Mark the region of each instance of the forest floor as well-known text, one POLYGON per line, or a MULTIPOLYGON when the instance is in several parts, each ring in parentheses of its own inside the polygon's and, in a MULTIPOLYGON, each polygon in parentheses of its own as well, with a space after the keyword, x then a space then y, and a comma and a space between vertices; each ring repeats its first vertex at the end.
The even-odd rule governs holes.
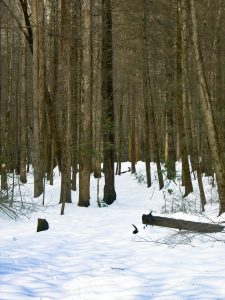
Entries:
MULTIPOLYGON (((208 177, 204 179, 204 186, 207 198, 206 213, 200 213, 199 193, 196 179, 194 183, 194 192, 187 198, 182 200, 181 195, 182 191, 179 175, 175 182, 166 181, 165 188, 159 192, 154 165, 153 184, 148 190, 145 185, 144 164, 140 162, 137 165, 137 176, 133 175, 129 172, 116 177, 117 200, 109 207, 98 208, 96 200, 96 179, 91 178, 91 206, 87 208, 81 208, 77 206, 78 193, 73 191, 73 204, 66 204, 64 216, 60 215, 59 195, 60 183, 60 178, 56 173, 53 187, 46 183, 45 208, 38 207, 37 211, 29 213, 29 218, 21 218, 16 221, 10 219, 0 214, 0 299, 15 300, 37 299, 84 300, 142 300, 157 299, 161 300, 192 299, 212 300, 225 299, 225 233, 205 234, 192 233, 157 227, 144 227, 141 220, 142 214, 152 212, 156 215, 160 215, 189 220, 208 222, 224 222, 224 214, 217 219, 218 209, 217 195, 208 177), (46 218, 49 223, 49 230, 37 233, 37 218, 46 218), (139 232, 134 234, 132 224, 136 225, 139 232)), ((31 175, 27 184, 21 188, 21 194, 25 193, 28 200, 33 190, 31 175)), ((129 163, 124 163, 121 170, 128 170, 129 163)), ((100 191, 102 191, 104 177, 100 181, 100 191)))

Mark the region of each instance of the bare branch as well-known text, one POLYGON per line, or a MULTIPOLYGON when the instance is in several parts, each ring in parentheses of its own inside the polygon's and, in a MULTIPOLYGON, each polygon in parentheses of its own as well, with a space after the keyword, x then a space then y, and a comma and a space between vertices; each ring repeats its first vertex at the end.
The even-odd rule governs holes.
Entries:
POLYGON ((28 5, 27 0, 19 0, 19 2, 20 2, 24 17, 27 29, 28 35, 27 33, 27 38, 26 38, 27 40, 32 53, 33 53, 33 35, 32 26, 30 20, 30 16, 32 15, 29 15, 28 10, 28 5))

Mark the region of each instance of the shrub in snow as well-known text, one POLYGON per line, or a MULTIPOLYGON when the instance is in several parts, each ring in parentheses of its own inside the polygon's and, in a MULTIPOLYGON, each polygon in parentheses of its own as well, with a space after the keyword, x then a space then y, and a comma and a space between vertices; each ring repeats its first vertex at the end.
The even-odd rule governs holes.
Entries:
POLYGON ((20 180, 18 175, 12 174, 8 174, 7 177, 7 190, 4 190, 0 191, 0 213, 4 214, 13 219, 17 219, 22 216, 29 217, 32 212, 37 211, 37 204, 34 203, 32 195, 29 189, 23 184, 21 184, 20 180))

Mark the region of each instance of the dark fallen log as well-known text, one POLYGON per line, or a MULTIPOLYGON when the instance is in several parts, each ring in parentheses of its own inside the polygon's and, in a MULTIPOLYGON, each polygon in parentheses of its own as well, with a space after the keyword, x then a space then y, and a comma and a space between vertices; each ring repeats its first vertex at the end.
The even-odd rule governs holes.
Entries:
POLYGON ((121 171, 120 174, 125 174, 123 173, 131 172, 131 168, 129 167, 128 166, 128 170, 124 171, 121 171))
POLYGON ((219 232, 223 231, 224 227, 218 224, 207 223, 188 221, 179 219, 167 218, 169 217, 153 216, 151 212, 149 215, 142 215, 142 223, 146 225, 151 225, 164 227, 175 228, 175 229, 191 231, 204 233, 208 233, 219 232))

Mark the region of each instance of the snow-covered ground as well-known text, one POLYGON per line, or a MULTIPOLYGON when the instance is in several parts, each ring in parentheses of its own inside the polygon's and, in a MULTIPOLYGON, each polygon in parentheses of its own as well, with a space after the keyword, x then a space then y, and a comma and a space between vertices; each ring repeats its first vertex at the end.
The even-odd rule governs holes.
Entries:
MULTIPOLYGON (((97 208, 96 197, 96 180, 91 177, 91 206, 87 208, 81 208, 77 206, 78 193, 73 191, 73 204, 66 204, 65 215, 60 216, 59 194, 60 178, 56 175, 54 186, 47 184, 45 202, 50 207, 38 211, 31 214, 29 219, 24 218, 16 221, 11 220, 0 214, 0 299, 21 300, 31 299, 108 300, 191 299, 225 299, 225 234, 202 235, 182 232, 165 228, 151 227, 144 228, 141 219, 143 213, 163 214, 182 219, 222 222, 224 217, 216 218, 218 211, 218 205, 215 200, 217 196, 206 178, 204 184, 208 203, 204 214, 199 213, 198 189, 196 183, 194 193, 187 199, 180 201, 180 183, 167 182, 164 190, 159 193, 156 179, 151 188, 147 189, 144 183, 144 164, 139 161, 136 176, 126 173, 116 177, 117 201, 109 207, 97 208), (50 230, 36 233, 37 221, 39 217, 48 219, 50 230), (132 223, 138 227, 139 233, 134 236, 132 223)), ((25 188, 32 191, 31 177, 25 188)), ((122 169, 127 170, 129 164, 124 162, 122 169)), ((100 181, 100 191, 102 191, 104 177, 100 181)))

